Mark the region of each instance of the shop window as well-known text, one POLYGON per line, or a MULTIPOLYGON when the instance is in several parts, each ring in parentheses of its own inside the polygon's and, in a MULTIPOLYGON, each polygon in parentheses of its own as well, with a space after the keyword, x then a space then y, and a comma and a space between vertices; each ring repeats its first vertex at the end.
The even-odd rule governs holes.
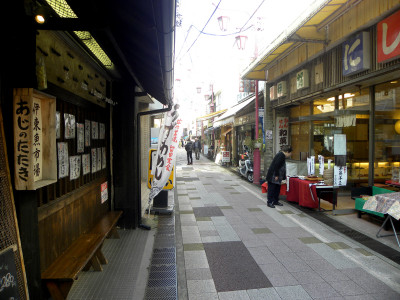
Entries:
POLYGON ((374 182, 383 182, 387 180, 399 181, 400 151, 400 79, 375 86, 375 95, 375 151, 374 182))

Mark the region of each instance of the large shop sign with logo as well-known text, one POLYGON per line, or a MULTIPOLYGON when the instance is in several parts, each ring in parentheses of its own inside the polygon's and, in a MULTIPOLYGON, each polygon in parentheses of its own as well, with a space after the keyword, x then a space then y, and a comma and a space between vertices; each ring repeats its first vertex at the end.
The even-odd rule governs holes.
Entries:
POLYGON ((400 11, 396 12, 387 18, 378 23, 377 28, 377 57, 379 63, 394 59, 400 56, 400 11))
POLYGON ((361 32, 354 36, 350 39, 343 43, 342 52, 343 61, 342 66, 342 71, 344 76, 350 75, 356 73, 366 70, 370 68, 370 38, 368 32, 361 32))

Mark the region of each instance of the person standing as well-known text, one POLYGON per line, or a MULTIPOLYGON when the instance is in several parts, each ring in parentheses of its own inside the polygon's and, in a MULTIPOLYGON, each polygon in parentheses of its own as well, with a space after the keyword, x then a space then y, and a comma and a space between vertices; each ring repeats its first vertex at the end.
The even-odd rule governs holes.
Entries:
POLYGON ((194 146, 195 156, 198 161, 200 158, 201 143, 199 139, 197 138, 195 138, 194 146))
POLYGON ((276 154, 268 170, 267 174, 266 179, 268 183, 267 200, 267 206, 271 208, 275 208, 275 205, 282 206, 284 205, 279 202, 279 197, 282 179, 283 181, 286 177, 286 169, 285 160, 291 156, 292 152, 292 147, 288 145, 284 145, 279 153, 276 154))
POLYGON ((187 153, 187 157, 188 165, 191 165, 193 163, 192 154, 193 147, 193 143, 189 138, 185 146, 185 149, 187 153))

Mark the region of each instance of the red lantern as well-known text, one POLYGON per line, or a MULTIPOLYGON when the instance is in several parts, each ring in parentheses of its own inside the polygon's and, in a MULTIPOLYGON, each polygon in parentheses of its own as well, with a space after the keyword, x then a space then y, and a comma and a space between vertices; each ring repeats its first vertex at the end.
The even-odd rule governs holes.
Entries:
POLYGON ((239 50, 244 50, 245 48, 246 42, 248 38, 249 37, 242 35, 244 36, 240 35, 238 37, 237 35, 235 39, 239 50))
POLYGON ((218 21, 220 28, 221 31, 227 31, 229 26, 230 18, 227 16, 220 16, 219 18, 218 16, 218 21))

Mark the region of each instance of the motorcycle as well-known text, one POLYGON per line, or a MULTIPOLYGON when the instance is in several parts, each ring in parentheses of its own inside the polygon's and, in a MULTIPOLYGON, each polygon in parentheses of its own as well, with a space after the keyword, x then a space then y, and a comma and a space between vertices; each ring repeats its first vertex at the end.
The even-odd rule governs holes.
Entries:
POLYGON ((246 178, 247 178, 248 181, 252 183, 253 181, 253 161, 251 160, 249 155, 248 152, 245 152, 245 153, 241 155, 241 159, 239 161, 238 171, 240 175, 246 178))

